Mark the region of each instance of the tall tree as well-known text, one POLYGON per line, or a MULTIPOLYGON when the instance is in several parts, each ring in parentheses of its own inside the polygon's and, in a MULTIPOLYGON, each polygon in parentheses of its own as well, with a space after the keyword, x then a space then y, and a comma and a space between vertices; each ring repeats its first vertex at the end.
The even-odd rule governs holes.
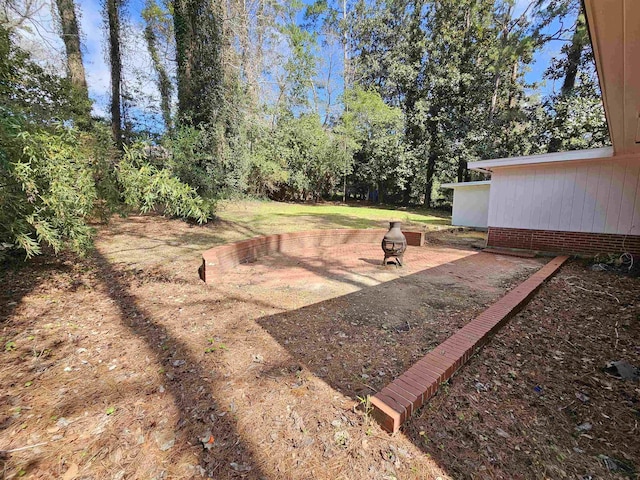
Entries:
POLYGON ((402 191, 403 202, 408 203, 411 198, 412 189, 412 180, 419 175, 424 176, 424 168, 427 164, 427 151, 425 147, 428 133, 425 128, 425 104, 422 100, 426 94, 424 68, 425 38, 422 28, 425 18, 425 2, 421 0, 404 0, 398 1, 376 0, 372 2, 358 0, 353 9, 354 21, 350 22, 349 29, 350 51, 352 55, 349 72, 355 85, 378 92, 388 105, 401 107, 404 113, 405 125, 403 135, 407 150, 405 154, 406 170, 397 178, 396 187, 402 191))
MULTIPOLYGON (((577 17, 574 31, 570 43, 562 49, 566 59, 561 64, 564 77, 560 93, 556 101, 559 103, 565 102, 573 95, 576 85, 576 81, 584 50, 589 44, 589 40, 584 12, 580 12, 577 17)), ((549 143, 548 152, 556 152, 560 150, 562 146, 562 140, 557 132, 567 121, 567 109, 556 109, 555 117, 553 122, 554 132, 549 143)))
POLYGON ((340 129, 356 143, 355 149, 353 176, 359 186, 365 187, 370 193, 368 197, 376 201, 385 202, 387 192, 395 192, 403 188, 407 172, 405 149, 402 133, 404 125, 402 112, 400 108, 386 105, 378 93, 374 91, 365 91, 357 87, 344 92, 345 109, 341 121, 340 129))
POLYGON ((179 112, 183 120, 187 120, 194 125, 213 124, 220 120, 223 107, 224 73, 222 63, 222 10, 219 0, 174 0, 173 4, 178 72, 178 94, 179 112))
POLYGON ((67 70, 71 83, 80 95, 86 98, 88 104, 88 91, 81 50, 80 34, 77 19, 74 0, 56 0, 57 7, 60 19, 62 35, 62 39, 65 45, 67 70))
MULTIPOLYGON (((423 120, 420 115, 422 106, 421 101, 425 93, 425 82, 424 57, 426 48, 425 37, 422 27, 424 18, 423 11, 425 0, 416 0, 408 7, 411 9, 409 25, 406 39, 405 50, 406 73, 400 83, 403 93, 403 101, 406 118, 405 135, 408 148, 414 164, 418 165, 425 161, 425 145, 426 141, 423 120)), ((435 141, 432 141, 431 150, 427 157, 427 170, 425 202, 426 206, 430 206, 430 194, 432 187, 435 162, 435 141)), ((412 183, 407 181, 403 194, 403 205, 410 203, 412 183)), ((428 128, 432 139, 435 140, 436 135, 432 128, 428 128)), ((431 118, 435 116, 432 111, 431 118)))
POLYGON ((171 99, 173 88, 172 82, 162 58, 159 49, 160 36, 164 36, 166 40, 170 40, 173 29, 171 23, 167 21, 168 17, 168 13, 157 4, 155 0, 148 0, 142 15, 146 23, 144 32, 144 36, 157 78, 157 83, 160 96, 160 104, 163 120, 168 133, 172 131, 171 99))
POLYGON ((111 128, 114 141, 119 148, 123 149, 122 121, 121 102, 122 67, 121 48, 120 14, 121 0, 106 0, 109 37, 109 58, 111 78, 111 103, 110 107, 111 115, 111 128))

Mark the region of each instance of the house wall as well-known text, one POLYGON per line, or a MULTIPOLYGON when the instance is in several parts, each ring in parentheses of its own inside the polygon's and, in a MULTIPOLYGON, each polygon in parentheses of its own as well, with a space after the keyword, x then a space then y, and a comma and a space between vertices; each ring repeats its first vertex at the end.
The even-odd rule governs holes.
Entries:
POLYGON ((636 235, 640 235, 640 158, 627 159, 610 159, 580 163, 572 162, 547 165, 535 165, 495 169, 492 175, 491 194, 489 209, 489 226, 497 227, 636 235))
POLYGON ((528 165, 493 169, 488 219, 489 231, 488 245, 554 251, 571 251, 588 253, 614 251, 631 244, 628 240, 622 244, 627 236, 640 236, 640 157, 566 162, 551 164, 528 165), (558 232, 583 232, 591 235, 570 235, 560 236, 558 232), (566 249, 558 248, 558 244, 567 245, 566 249), (553 233, 553 242, 548 233, 553 233))
POLYGON ((454 187, 453 207, 452 216, 452 224, 458 226, 462 226, 482 228, 487 228, 488 224, 488 218, 490 194, 490 185, 484 185, 464 186, 454 187))

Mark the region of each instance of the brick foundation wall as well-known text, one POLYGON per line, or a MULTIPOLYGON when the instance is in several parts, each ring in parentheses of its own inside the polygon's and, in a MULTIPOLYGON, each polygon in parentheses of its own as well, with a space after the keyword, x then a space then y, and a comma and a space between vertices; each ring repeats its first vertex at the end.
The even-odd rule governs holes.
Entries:
POLYGON ((487 246, 494 247, 515 248, 538 251, 575 254, 620 253, 625 252, 640 255, 640 236, 636 235, 605 234, 599 233, 558 231, 489 227, 488 234, 487 246))
MULTIPOLYGON (((321 230, 296 232, 258 237, 212 248, 202 253, 203 261, 199 271, 201 279, 206 282, 212 281, 216 272, 235 267, 240 264, 256 261, 259 257, 275 253, 284 253, 304 248, 310 248, 327 247, 342 244, 365 243, 380 243, 387 230, 379 229, 337 229, 333 230, 321 230)), ((404 231, 409 246, 424 246, 424 232, 412 232, 404 231)))

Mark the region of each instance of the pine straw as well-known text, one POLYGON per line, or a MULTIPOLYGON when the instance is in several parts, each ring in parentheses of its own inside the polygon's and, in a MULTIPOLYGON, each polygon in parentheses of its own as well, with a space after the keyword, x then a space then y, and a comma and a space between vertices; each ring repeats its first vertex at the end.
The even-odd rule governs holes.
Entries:
MULTIPOLYGON (((421 437, 411 437, 416 420, 410 422, 406 435, 387 436, 363 411, 356 397, 361 381, 376 388, 392 375, 363 379, 363 365, 372 377, 379 372, 371 366, 385 357, 385 351, 371 343, 371 352, 340 347, 341 337, 327 337, 324 342, 335 349, 332 359, 319 356, 323 347, 316 338, 307 339, 308 350, 303 350, 303 324, 290 323, 292 318, 305 312, 285 313, 320 298, 282 285, 261 290, 258 286, 204 285, 197 279, 198 255, 186 256, 181 239, 194 231, 180 222, 137 218, 131 231, 124 222, 101 236, 97 252, 86 259, 40 260, 23 268, 5 271, 0 280, 6 287, 0 299, 3 343, 14 342, 16 348, 0 352, 0 450, 8 450, 47 441, 46 445, 11 453, 4 462, 4 477, 15 478, 23 471, 31 478, 59 478, 77 466, 77 479, 134 478, 343 478, 447 478, 459 475, 452 460, 426 456, 421 437), (163 237, 161 247, 144 251, 144 268, 136 261, 137 235, 142 233, 149 239, 163 237), (204 449, 200 437, 214 437, 209 449, 204 449), (324 365, 330 375, 318 376, 324 365)), ((431 311, 448 308, 462 318, 470 315, 518 278, 517 268, 508 275, 491 279, 492 294, 478 295, 472 303, 460 303, 462 297, 453 294, 447 307, 446 290, 436 292, 442 303, 431 311)), ((361 329, 336 316, 325 320, 348 336, 361 329)), ((379 338, 399 344, 406 332, 391 328, 379 338)), ((394 367, 400 371, 413 355, 409 347, 394 367)), ((340 309, 339 299, 312 308, 340 309)), ((411 328, 416 342, 420 341, 419 330, 411 328)), ((527 260, 510 259, 514 266, 527 260)))
POLYGON ((640 471, 640 383, 615 379, 604 371, 607 362, 621 360, 640 366, 640 279, 607 272, 593 272, 582 262, 573 262, 562 269, 534 298, 453 380, 452 384, 433 400, 407 427, 406 433, 456 478, 502 478, 519 479, 542 478, 636 478, 640 471), (609 471, 601 456, 617 459, 628 467, 628 471, 609 471), (582 431, 576 428, 588 422, 592 428, 582 431), (578 281, 586 288, 575 288, 578 281))
MULTIPOLYGON (((192 478, 204 473, 216 478, 238 477, 259 478, 351 478, 367 476, 371 461, 379 477, 399 466, 387 463, 377 451, 395 442, 371 424, 372 436, 363 429, 369 422, 353 410, 354 402, 340 395, 298 365, 283 350, 272 363, 254 363, 248 351, 263 346, 261 337, 248 338, 247 331, 258 331, 254 323, 235 315, 231 326, 223 318, 207 321, 211 313, 198 302, 188 302, 188 290, 202 285, 179 282, 155 291, 156 282, 144 283, 139 289, 125 286, 130 273, 112 270, 98 255, 91 270, 104 281, 95 283, 92 272, 64 280, 54 276, 22 299, 4 332, 19 348, 3 354, 3 412, 7 425, 0 438, 10 448, 47 438, 51 440, 47 446, 11 454, 5 466, 5 477, 12 478, 25 471, 33 478, 58 478, 78 464, 81 478, 192 478), (333 399, 330 416, 340 416, 350 436, 346 446, 336 446, 327 417, 326 399, 333 399), (212 450, 204 451, 197 438, 210 431, 215 439, 212 450), (364 442, 371 443, 364 463, 359 455, 364 442), (242 352, 242 341, 250 345, 239 359, 227 352, 242 352), (138 294, 148 296, 145 309, 138 306, 138 294), (232 462, 251 471, 238 473, 229 466, 232 462), (164 451, 160 448, 175 435, 175 445, 164 451), (202 353, 212 346, 218 347, 213 352, 202 353), (83 287, 70 287, 81 280, 83 287)), ((418 476, 439 471, 427 458, 416 461, 418 476)), ((223 298, 213 294, 213 306, 222 304, 223 298)), ((31 274, 28 267, 21 274, 31 274)))

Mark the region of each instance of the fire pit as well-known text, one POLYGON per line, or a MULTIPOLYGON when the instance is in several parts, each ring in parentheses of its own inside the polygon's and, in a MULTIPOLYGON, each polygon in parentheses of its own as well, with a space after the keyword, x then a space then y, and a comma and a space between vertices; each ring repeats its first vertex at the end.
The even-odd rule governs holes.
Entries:
POLYGON ((398 266, 402 266, 403 256, 407 246, 407 241, 405 236, 401 230, 401 221, 391 221, 389 230, 385 235, 381 243, 384 254, 383 266, 389 263, 395 264, 398 266))

